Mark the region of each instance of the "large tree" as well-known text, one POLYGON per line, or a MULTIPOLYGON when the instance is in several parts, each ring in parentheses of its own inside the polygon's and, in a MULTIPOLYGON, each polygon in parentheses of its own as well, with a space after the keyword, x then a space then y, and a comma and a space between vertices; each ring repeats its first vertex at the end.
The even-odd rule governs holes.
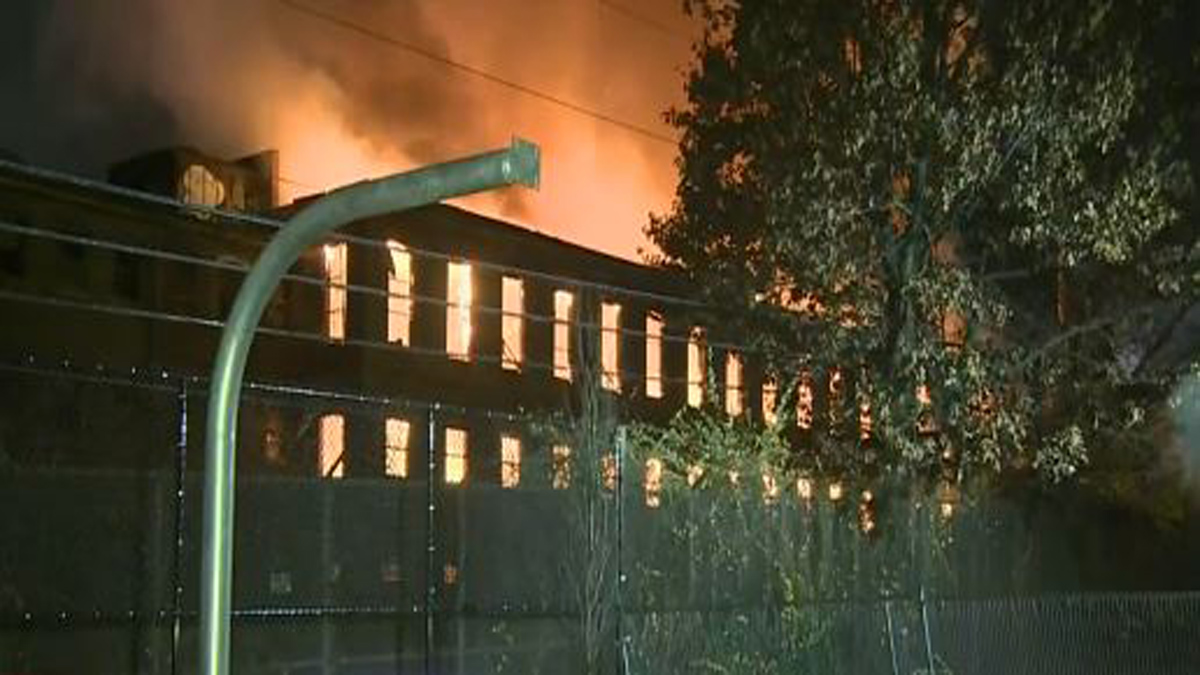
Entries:
MULTIPOLYGON (((694 0, 687 5, 707 26, 687 83, 688 104, 668 116, 682 132, 679 187, 673 212, 652 221, 647 233, 662 251, 661 263, 682 269, 745 325, 780 377, 794 382, 798 372, 839 373, 871 411, 874 452, 860 455, 962 477, 975 469, 1036 471, 1055 478, 1067 477, 1107 449, 1145 447, 1155 411, 1195 362, 1193 323, 1200 291, 1200 251, 1191 166, 1196 165, 1198 12, 1191 1, 1059 0, 694 0)), ((836 427, 854 422, 852 404, 836 427)))

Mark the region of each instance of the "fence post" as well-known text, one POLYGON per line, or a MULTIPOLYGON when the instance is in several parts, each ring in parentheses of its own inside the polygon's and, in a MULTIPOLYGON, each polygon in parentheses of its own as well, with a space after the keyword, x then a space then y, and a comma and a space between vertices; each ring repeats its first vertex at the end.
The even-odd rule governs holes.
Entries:
POLYGON ((899 675, 899 670, 896 651, 894 633, 894 627, 891 608, 891 600, 885 600, 884 605, 888 638, 888 643, 893 675, 899 675))
POLYGON ((627 448, 626 428, 622 426, 617 429, 614 446, 616 475, 615 495, 616 499, 616 583, 614 587, 615 599, 615 626, 616 670, 619 675, 628 675, 628 657, 623 620, 624 610, 623 599, 626 577, 623 561, 624 509, 624 490, 627 448))
POLYGON ((929 675, 935 675, 935 668, 931 642, 930 627, 928 617, 925 589, 922 584, 919 590, 919 600, 922 618, 924 636, 929 675))
MULTIPOLYGON (((334 591, 333 586, 336 574, 336 566, 340 564, 334 558, 335 545, 333 492, 335 480, 331 474, 318 479, 319 501, 321 509, 320 536, 320 578, 321 606, 319 610, 320 618, 320 672, 324 675, 332 675, 335 671, 336 649, 333 613, 329 611, 334 603, 334 591)), ((343 439, 342 454, 337 461, 345 465, 346 444, 343 439)), ((345 438, 345 426, 343 426, 343 438, 345 438)))
POLYGON ((229 670, 229 643, 232 583, 236 450, 238 407, 250 347, 269 298, 288 270, 310 246, 347 223, 517 183, 536 187, 539 181, 540 152, 533 144, 515 139, 510 148, 450 162, 430 166, 376 180, 360 182, 332 192, 297 213, 271 239, 245 277, 225 323, 210 380, 207 423, 201 585, 199 672, 203 675, 226 675, 229 670))
POLYGON ((436 546, 435 527, 435 482, 437 478, 437 439, 436 432, 438 404, 434 403, 428 410, 427 423, 426 454, 426 537, 424 614, 424 662, 426 675, 431 675, 433 668, 432 654, 434 647, 434 607, 437 591, 435 569, 436 546))
POLYGON ((183 588, 182 583, 182 561, 184 541, 185 513, 185 489, 188 443, 188 421, 189 416, 188 401, 189 392, 188 380, 185 376, 181 381, 177 396, 178 430, 176 450, 175 483, 174 546, 171 575, 172 579, 171 675, 179 675, 179 661, 183 588))

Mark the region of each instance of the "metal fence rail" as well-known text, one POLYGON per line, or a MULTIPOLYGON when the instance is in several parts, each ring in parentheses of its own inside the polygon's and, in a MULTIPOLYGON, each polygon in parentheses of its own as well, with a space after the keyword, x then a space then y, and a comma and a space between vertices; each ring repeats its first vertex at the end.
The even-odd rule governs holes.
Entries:
MULTIPOLYGON (((544 419, 300 387, 251 385, 239 435, 240 516, 237 520, 232 664, 236 672, 307 673, 707 673, 930 673, 1100 673, 1195 673, 1200 665, 1200 593, 999 593, 995 587, 975 598, 944 582, 937 568, 973 566, 970 515, 954 526, 964 548, 934 565, 901 553, 915 547, 862 537, 852 527, 853 511, 828 504, 755 506, 741 520, 751 536, 773 526, 775 535, 759 547, 686 526, 712 505, 699 499, 668 497, 659 508, 646 507, 636 465, 621 475, 619 500, 599 481, 600 456, 589 465, 577 437, 573 484, 556 490, 554 443, 544 419), (316 472, 321 417, 335 413, 344 419, 345 473, 340 479, 316 472), (410 421, 407 476, 387 476, 383 430, 386 418, 410 421), (467 429, 471 440, 464 483, 445 481, 445 429, 467 429), (777 592, 768 561, 785 556, 797 561, 795 580, 813 580, 791 602, 777 592), (512 434, 523 439, 519 485, 503 487, 498 436, 512 434)), ((175 374, 23 362, 0 367, 0 630, 0 673, 92 672, 147 673, 193 673, 196 645, 199 520, 205 381, 175 374)), ((880 515, 884 533, 898 520, 880 515)))

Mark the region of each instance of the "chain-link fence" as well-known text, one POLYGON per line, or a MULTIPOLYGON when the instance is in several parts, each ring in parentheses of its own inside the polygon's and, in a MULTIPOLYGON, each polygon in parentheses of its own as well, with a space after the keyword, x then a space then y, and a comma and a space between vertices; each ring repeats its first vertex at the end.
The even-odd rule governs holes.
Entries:
MULTIPOLYGON (((854 496, 764 499, 756 490, 652 493, 644 462, 623 451, 618 417, 599 400, 577 403, 574 416, 519 416, 324 391, 251 384, 244 399, 239 433, 232 667, 239 673, 1108 673, 1190 673, 1200 671, 1200 593, 1030 594, 1010 574, 1020 558, 1003 509, 959 513, 954 519, 879 489, 874 533, 864 534, 854 496)), ((182 673, 195 671, 205 382, 168 374, 9 363, 0 383, 0 673, 182 673)))

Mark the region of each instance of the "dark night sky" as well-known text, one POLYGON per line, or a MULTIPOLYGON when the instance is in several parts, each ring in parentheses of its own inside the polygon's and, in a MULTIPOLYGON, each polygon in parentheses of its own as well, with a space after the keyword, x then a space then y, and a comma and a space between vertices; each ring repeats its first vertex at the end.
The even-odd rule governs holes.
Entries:
POLYGON ((11 0, 0 5, 0 99, 0 148, 33 163, 92 174, 100 174, 111 159, 133 153, 145 147, 166 144, 180 138, 180 132, 167 105, 146 94, 130 89, 96 86, 87 82, 87 53, 71 54, 49 48, 47 37, 56 3, 25 0, 11 0))

